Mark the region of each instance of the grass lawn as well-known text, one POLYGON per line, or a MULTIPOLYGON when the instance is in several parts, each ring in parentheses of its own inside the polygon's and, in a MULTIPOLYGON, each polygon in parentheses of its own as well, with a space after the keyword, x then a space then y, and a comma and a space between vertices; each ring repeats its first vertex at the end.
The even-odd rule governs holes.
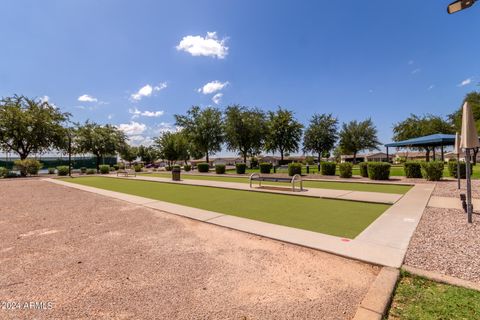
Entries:
POLYGON ((439 283, 415 276, 402 272, 401 278, 395 293, 391 307, 389 312, 388 319, 393 320, 399 319, 406 320, 420 319, 431 320, 443 319, 447 320, 460 319, 480 319, 480 292, 473 290, 463 288, 439 283))
MULTIPOLYGON (((398 194, 405 194, 412 186, 398 185, 375 184, 350 182, 320 181, 303 181, 304 187, 340 190, 361 191, 398 194)), ((219 181, 232 182, 249 183, 248 177, 243 178, 235 177, 216 176, 208 174, 200 174, 196 175, 190 174, 188 175, 183 175, 184 180, 185 179, 219 181)), ((171 178, 171 173, 158 173, 153 173, 141 174, 139 175, 167 178, 171 178)), ((261 184, 276 185, 290 185, 284 183, 264 182, 261 184)))
POLYGON ((389 205, 349 201, 325 199, 235 190, 144 181, 120 179, 104 177, 63 178, 64 181, 150 198, 163 201, 261 221, 353 239, 387 209, 389 205))

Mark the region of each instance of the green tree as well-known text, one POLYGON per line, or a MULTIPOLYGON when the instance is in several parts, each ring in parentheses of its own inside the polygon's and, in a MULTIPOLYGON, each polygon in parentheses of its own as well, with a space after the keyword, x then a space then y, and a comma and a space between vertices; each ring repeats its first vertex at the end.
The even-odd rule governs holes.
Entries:
POLYGON ((265 115, 261 110, 237 105, 228 106, 225 112, 225 141, 229 151, 237 151, 242 156, 245 164, 248 156, 253 156, 259 153, 263 146, 266 132, 265 127, 265 115))
POLYGON ((178 160, 184 161, 185 163, 190 159, 189 150, 189 144, 187 138, 183 132, 165 132, 159 137, 155 140, 155 144, 159 151, 159 154, 162 159, 167 160, 169 165, 173 163, 178 160))
POLYGON ((314 114, 311 119, 308 127, 305 131, 304 136, 303 148, 304 152, 318 153, 318 163, 320 164, 323 153, 329 153, 333 149, 338 138, 338 120, 330 114, 314 114))
POLYGON ((201 110, 199 106, 193 106, 188 110, 186 115, 175 115, 176 125, 182 127, 189 142, 193 144, 194 149, 200 151, 206 157, 206 161, 209 162, 209 156, 221 151, 221 145, 224 139, 223 135, 222 114, 217 108, 209 107, 201 110))
POLYGON ((293 112, 279 107, 276 112, 269 111, 268 113, 267 126, 266 124, 267 130, 265 145, 266 152, 279 152, 281 157, 282 162, 286 153, 298 152, 302 133, 303 125, 294 118, 293 112))
POLYGON ((92 153, 96 158, 96 167, 98 172, 100 163, 106 155, 113 155, 115 154, 125 147, 126 141, 126 135, 116 127, 108 124, 103 126, 98 124, 87 121, 84 125, 78 125, 75 131, 74 142, 76 151, 80 153, 92 153))
POLYGON ((158 152, 157 149, 152 146, 146 146, 140 145, 138 148, 138 155, 144 163, 148 164, 152 164, 153 163, 160 157, 158 152))
MULTIPOLYGON (((393 128, 393 141, 401 141, 433 134, 442 133, 447 134, 454 133, 454 129, 451 123, 438 116, 429 114, 421 116, 412 114, 404 120, 395 124, 393 128)), ((430 152, 434 149, 431 147, 413 148, 413 149, 420 150, 424 150, 426 153, 426 161, 430 161, 430 152)))
POLYGON ((65 148, 65 143, 66 129, 62 126, 69 120, 70 113, 63 113, 57 108, 45 101, 41 101, 37 99, 32 99, 22 96, 14 95, 16 96, 4 98, 0 101, 0 149, 9 152, 16 152, 22 160, 27 158, 32 153, 42 153, 52 149, 61 149, 65 148))
POLYGON ((340 140, 339 143, 340 150, 346 153, 353 153, 353 163, 356 164, 356 157, 358 152, 364 150, 371 150, 378 149, 378 146, 380 143, 377 137, 377 130, 370 118, 363 121, 359 122, 355 120, 348 123, 343 123, 342 128, 339 135, 340 140))
POLYGON ((138 148, 133 146, 131 146, 126 143, 120 147, 118 151, 118 152, 121 158, 125 161, 129 163, 130 166, 132 164, 130 163, 137 159, 138 155, 138 148))

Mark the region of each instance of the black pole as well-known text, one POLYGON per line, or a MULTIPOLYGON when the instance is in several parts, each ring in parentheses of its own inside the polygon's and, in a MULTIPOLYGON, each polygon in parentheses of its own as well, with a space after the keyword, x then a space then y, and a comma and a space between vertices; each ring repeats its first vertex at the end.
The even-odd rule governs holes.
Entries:
POLYGON ((389 149, 387 145, 386 149, 387 161, 387 163, 390 163, 389 154, 389 149))
POLYGON ((470 165, 470 149, 465 149, 466 157, 466 172, 467 192, 467 209, 468 223, 472 223, 472 209, 471 190, 471 186, 470 165))
POLYGON ((444 161, 444 147, 442 143, 441 148, 441 159, 443 163, 444 161))

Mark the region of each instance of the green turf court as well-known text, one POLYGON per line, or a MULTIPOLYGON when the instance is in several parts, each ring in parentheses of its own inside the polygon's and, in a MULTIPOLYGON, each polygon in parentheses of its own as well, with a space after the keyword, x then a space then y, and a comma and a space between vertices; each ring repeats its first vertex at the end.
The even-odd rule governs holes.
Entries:
POLYGON ((385 211, 390 205, 340 200, 335 200, 277 194, 236 190, 208 187, 122 179, 103 177, 83 177, 79 178, 64 178, 63 181, 130 194, 211 211, 302 229, 353 239, 385 211))
MULTIPOLYGON (((303 186, 309 188, 316 188, 340 190, 376 192, 382 193, 403 194, 410 190, 412 186, 405 185, 385 184, 366 183, 356 182, 346 182, 324 181, 303 181, 303 186)), ((248 177, 234 177, 218 176, 207 174, 200 174, 196 175, 192 174, 186 174, 181 176, 183 179, 204 180, 216 181, 233 182, 249 183, 248 177)), ((170 178, 172 173, 145 173, 140 175, 165 178, 170 178)), ((266 182, 262 182, 262 184, 275 185, 289 185, 284 183, 266 182)))

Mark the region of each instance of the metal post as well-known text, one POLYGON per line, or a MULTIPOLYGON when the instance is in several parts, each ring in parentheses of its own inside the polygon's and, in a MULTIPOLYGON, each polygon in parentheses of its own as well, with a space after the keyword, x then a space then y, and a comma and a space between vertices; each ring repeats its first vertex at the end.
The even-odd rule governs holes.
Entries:
POLYGON ((461 187, 461 183, 460 181, 461 177, 460 172, 460 161, 459 156, 461 155, 457 154, 457 179, 458 189, 462 188, 461 187))
POLYGON ((444 147, 445 146, 441 145, 441 159, 443 163, 444 161, 444 147))
POLYGON ((467 196, 466 194, 467 200, 467 209, 468 223, 472 223, 472 209, 471 190, 471 186, 470 165, 470 149, 465 149, 466 156, 465 161, 466 159, 466 172, 467 192, 467 196))
POLYGON ((71 166, 72 168, 71 159, 71 133, 69 130, 68 135, 68 145, 69 143, 68 147, 69 161, 69 177, 71 177, 71 166))
POLYGON ((386 147, 387 162, 388 163, 390 163, 389 154, 389 149, 390 148, 386 147))

